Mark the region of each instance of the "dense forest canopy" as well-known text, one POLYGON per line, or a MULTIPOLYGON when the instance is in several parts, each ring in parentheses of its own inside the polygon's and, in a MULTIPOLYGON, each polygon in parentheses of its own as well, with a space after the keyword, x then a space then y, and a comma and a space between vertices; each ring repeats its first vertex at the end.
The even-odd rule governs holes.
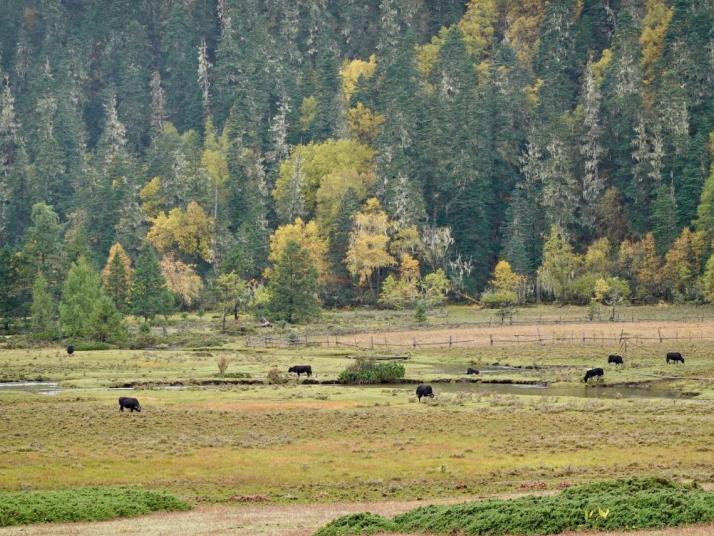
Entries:
POLYGON ((459 297, 500 292, 491 275, 499 259, 517 276, 511 290, 521 296, 585 302, 603 296, 643 299, 708 299, 714 292, 714 262, 708 262, 714 230, 714 175, 709 175, 714 141, 714 3, 709 0, 266 0, 5 0, 0 7, 0 316, 27 315, 34 285, 41 299, 59 298, 70 267, 104 269, 102 281, 120 311, 127 310, 133 269, 145 249, 150 247, 168 287, 184 308, 199 307, 220 277, 230 273, 254 289, 272 274, 286 272, 276 264, 290 250, 307 278, 314 270, 323 303, 378 302, 398 306, 418 301, 438 287, 459 297))

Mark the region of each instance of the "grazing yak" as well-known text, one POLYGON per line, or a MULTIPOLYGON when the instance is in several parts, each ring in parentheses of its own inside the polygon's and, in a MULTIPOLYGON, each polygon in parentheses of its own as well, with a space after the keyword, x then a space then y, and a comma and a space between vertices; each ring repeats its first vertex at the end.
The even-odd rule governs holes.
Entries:
POLYGON ((312 369, 310 365, 300 365, 296 366, 292 366, 288 369, 288 373, 297 373, 298 379, 302 373, 306 374, 309 378, 312 374, 312 369))
POLYGON ((72 346, 71 344, 67 346, 66 351, 68 355, 72 355, 73 354, 75 350, 73 344, 72 346))
POLYGON ((608 364, 624 365, 624 361, 621 356, 612 354, 608 356, 608 364))
POLYGON ((141 407, 139 403, 138 399, 130 397, 119 397, 119 403, 120 411, 123 412, 125 408, 130 410, 132 412, 136 411, 141 413, 141 407))
POLYGON ((416 390, 416 394, 419 402, 422 397, 428 397, 433 398, 434 394, 431 385, 424 384, 420 384, 416 390))
POLYGON ((467 375, 476 375, 480 374, 479 370, 469 367, 466 372, 467 375))
POLYGON ((677 363, 678 362, 684 363, 685 361, 683 356, 678 352, 668 352, 666 355, 666 361, 668 365, 671 362, 677 363))
POLYGON ((603 369, 598 367, 599 368, 594 368, 587 370, 583 379, 583 381, 587 383, 590 378, 596 378, 601 379, 604 375, 604 371, 603 369))

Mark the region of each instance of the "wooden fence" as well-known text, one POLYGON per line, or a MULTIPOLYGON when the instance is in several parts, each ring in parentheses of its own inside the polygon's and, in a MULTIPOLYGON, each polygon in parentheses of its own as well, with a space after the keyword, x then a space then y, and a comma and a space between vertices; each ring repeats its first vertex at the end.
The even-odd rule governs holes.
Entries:
POLYGON ((527 344, 561 344, 617 345, 626 349, 628 345, 640 346, 651 343, 709 341, 714 341, 714 331, 710 336, 701 331, 697 333, 688 332, 680 333, 677 329, 672 333, 666 333, 660 328, 655 336, 630 334, 621 329, 620 334, 589 333, 585 332, 555 333, 549 334, 538 329, 537 333, 500 335, 491 333, 487 333, 478 338, 461 338, 452 334, 442 340, 420 340, 414 335, 410 341, 405 341, 403 337, 398 340, 392 340, 376 335, 362 335, 351 337, 340 335, 322 335, 296 334, 285 336, 267 335, 260 337, 247 337, 246 342, 247 347, 264 348, 287 348, 308 347, 351 348, 359 350, 391 349, 448 348, 475 346, 503 346, 527 344))

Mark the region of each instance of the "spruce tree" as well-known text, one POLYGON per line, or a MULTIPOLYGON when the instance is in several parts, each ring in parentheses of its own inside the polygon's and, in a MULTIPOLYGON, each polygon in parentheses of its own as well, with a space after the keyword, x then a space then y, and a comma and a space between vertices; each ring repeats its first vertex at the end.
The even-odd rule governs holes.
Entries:
POLYGON ((318 297, 318 272, 311 260, 310 253, 295 241, 290 241, 275 265, 271 273, 268 287, 270 294, 268 309, 271 318, 292 323, 307 321, 319 315, 320 311, 320 303, 318 297))
POLYGON ((92 320, 95 313, 95 309, 104 295, 101 286, 99 274, 93 269, 85 257, 81 257, 71 265, 63 286, 62 296, 59 307, 60 322, 64 335, 71 338, 87 338, 91 336, 93 328, 92 320))
POLYGON ((130 306, 132 313, 143 318, 146 322, 160 314, 167 314, 172 308, 172 302, 170 292, 167 288, 165 279, 162 273, 158 258, 151 247, 145 246, 136 261, 130 296, 130 306))

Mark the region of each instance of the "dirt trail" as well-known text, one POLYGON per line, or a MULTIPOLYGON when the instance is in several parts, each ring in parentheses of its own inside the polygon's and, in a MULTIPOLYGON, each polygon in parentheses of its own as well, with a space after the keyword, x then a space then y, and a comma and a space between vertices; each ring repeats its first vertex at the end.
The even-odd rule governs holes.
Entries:
MULTIPOLYGON (((0 529, 0 536, 19 535, 32 535, 75 536, 79 535, 112 536, 119 534, 123 536, 172 536, 176 535, 187 536, 229 535, 236 536, 310 536, 318 528, 334 518, 351 513, 366 511, 387 516, 392 516, 422 505, 461 502, 466 498, 460 497, 454 499, 415 501, 396 501, 372 503, 353 503, 294 505, 262 505, 240 506, 219 505, 200 507, 189 512, 152 514, 147 516, 102 522, 41 525, 0 529)), ((714 525, 687 528, 647 531, 602 533, 609 536, 714 536, 714 525)), ((572 532, 562 536, 595 536, 600 533, 572 532)))

